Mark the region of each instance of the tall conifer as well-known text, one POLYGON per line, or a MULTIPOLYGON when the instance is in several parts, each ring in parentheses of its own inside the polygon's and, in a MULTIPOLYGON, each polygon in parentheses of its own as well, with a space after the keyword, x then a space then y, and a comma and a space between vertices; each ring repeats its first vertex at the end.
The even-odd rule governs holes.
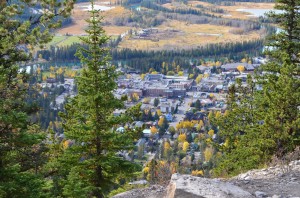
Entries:
POLYGON ((113 115, 114 110, 124 108, 124 101, 116 98, 113 92, 117 87, 116 81, 118 76, 115 66, 109 64, 108 50, 105 46, 109 39, 106 35, 101 25, 102 18, 99 11, 95 11, 93 1, 90 13, 90 18, 86 20, 89 23, 86 32, 89 36, 80 38, 88 47, 88 49, 82 48, 79 49, 77 55, 82 61, 83 67, 81 74, 77 79, 78 93, 66 106, 66 113, 62 115, 65 134, 67 139, 75 141, 73 145, 65 150, 66 166, 71 168, 64 187, 64 195, 68 197, 88 197, 92 196, 100 198, 105 196, 113 187, 116 181, 121 178, 129 175, 135 171, 137 166, 131 162, 117 155, 118 151, 120 153, 124 150, 129 150, 133 148, 133 139, 136 132, 126 129, 123 133, 115 129, 122 124, 130 122, 134 117, 138 116, 139 107, 135 107, 127 110, 125 114, 118 116, 113 115))
POLYGON ((19 71, 19 66, 23 60, 24 62, 32 60, 32 50, 38 45, 43 44, 51 39, 50 29, 58 26, 57 17, 62 15, 68 16, 73 6, 74 1, 43 0, 39 1, 29 0, 16 0, 14 1, 1 1, 0 4, 0 197, 39 197, 44 196, 42 190, 43 180, 39 173, 40 163, 39 159, 42 136, 37 127, 32 125, 25 107, 25 102, 29 88, 29 73, 19 71), (32 11, 38 8, 40 12, 34 14, 32 11))

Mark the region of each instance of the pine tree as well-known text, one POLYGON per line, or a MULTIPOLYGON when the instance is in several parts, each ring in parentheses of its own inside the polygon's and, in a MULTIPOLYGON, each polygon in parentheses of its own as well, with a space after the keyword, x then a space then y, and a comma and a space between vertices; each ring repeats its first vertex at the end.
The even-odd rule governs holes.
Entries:
POLYGON ((272 36, 267 44, 268 48, 269 61, 259 69, 254 80, 248 79, 247 86, 243 87, 240 83, 236 86, 231 87, 228 99, 228 109, 227 113, 219 118, 217 122, 219 127, 220 135, 223 139, 224 143, 221 149, 224 155, 218 163, 215 171, 218 175, 223 174, 237 174, 243 171, 258 167, 270 161, 272 155, 282 157, 300 144, 300 118, 299 114, 300 98, 299 60, 300 46, 300 27, 299 1, 295 0, 278 0, 275 8, 281 11, 280 13, 272 13, 270 15, 283 31, 272 36), (257 88, 262 86, 262 90, 257 88))
POLYGON ((40 173, 40 168, 43 161, 43 152, 44 146, 41 142, 45 136, 41 132, 39 127, 30 123, 28 113, 25 102, 28 98, 30 79, 31 76, 24 71, 19 72, 19 65, 23 62, 32 60, 32 50, 37 45, 41 45, 51 40, 50 29, 58 27, 57 18, 59 15, 68 16, 72 8, 74 1, 60 1, 52 0, 50 1, 42 0, 38 2, 29 0, 30 1, 1 1, 0 6, 0 106, 0 197, 43 197, 42 189, 44 182, 40 173), (38 8, 43 12, 36 14, 30 13, 31 9, 38 8))
POLYGON ((275 21, 282 30, 279 33, 274 35, 270 38, 268 43, 269 49, 267 53, 270 59, 269 62, 261 67, 260 72, 257 78, 263 89, 261 95, 264 105, 261 110, 264 122, 263 126, 263 130, 268 132, 276 143, 276 145, 274 149, 277 156, 281 157, 288 152, 294 149, 296 145, 300 145, 300 118, 299 114, 300 98, 300 81, 299 77, 300 73, 300 15, 299 10, 300 2, 297 0, 278 0, 275 9, 279 10, 279 13, 272 13, 268 15, 275 21))
POLYGON ((112 92, 117 88, 116 80, 118 76, 114 66, 109 64, 108 49, 104 46, 110 38, 106 36, 101 24, 102 18, 98 11, 94 10, 94 5, 92 1, 92 11, 90 11, 91 17, 87 19, 88 27, 86 31, 89 36, 80 38, 88 47, 88 49, 80 48, 77 55, 81 60, 84 66, 79 77, 77 79, 78 91, 78 95, 71 100, 66 106, 66 113, 62 115, 65 134, 67 139, 75 140, 75 144, 65 150, 64 158, 66 159, 66 166, 71 170, 67 177, 64 188, 63 195, 69 197, 75 196, 73 190, 77 188, 77 194, 83 197, 104 197, 114 186, 117 180, 121 178, 130 176, 133 172, 137 170, 138 166, 118 156, 117 152, 129 150, 133 149, 133 139, 137 133, 129 129, 122 133, 115 131, 118 125, 130 122, 135 118, 139 116, 139 106, 127 110, 126 113, 120 116, 113 116, 113 110, 124 108, 123 100, 117 99, 112 92))
POLYGON ((217 118, 215 117, 211 119, 213 125, 219 126, 219 136, 223 139, 224 145, 215 144, 216 148, 223 152, 223 156, 218 160, 217 166, 214 170, 214 174, 225 176, 238 174, 239 173, 251 169, 256 168, 260 165, 265 163, 270 157, 273 151, 274 141, 269 138, 269 134, 265 131, 262 130, 260 112, 260 108, 261 101, 257 99, 260 98, 258 94, 255 90, 256 85, 249 75, 247 83, 247 86, 243 86, 240 80, 238 81, 236 85, 230 87, 227 99, 227 113, 217 118))

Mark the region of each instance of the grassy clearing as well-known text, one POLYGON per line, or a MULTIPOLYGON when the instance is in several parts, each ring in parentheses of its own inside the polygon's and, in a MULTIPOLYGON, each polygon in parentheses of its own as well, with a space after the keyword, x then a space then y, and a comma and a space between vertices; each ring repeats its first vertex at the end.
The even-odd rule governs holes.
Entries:
POLYGON ((48 46, 53 45, 55 45, 62 41, 67 37, 64 36, 54 36, 51 42, 47 44, 48 46))
MULTIPOLYGON (((75 5, 74 9, 72 12, 72 17, 75 23, 67 27, 61 28, 57 33, 62 35, 69 34, 76 35, 80 35, 85 34, 85 29, 87 26, 87 22, 85 21, 89 16, 89 15, 88 11, 84 11, 81 6, 86 6, 90 4, 88 3, 80 3, 75 5)), ((102 12, 102 16, 104 17, 104 21, 111 23, 116 17, 123 17, 127 16, 131 14, 131 12, 122 7, 118 6, 113 6, 114 8, 110 10, 102 12)), ((103 28, 105 29, 107 34, 110 35, 118 35, 123 33, 127 31, 131 27, 115 26, 107 26, 103 28)), ((104 6, 108 6, 105 3, 104 6)), ((103 4, 98 4, 101 5, 103 4)))
POLYGON ((183 49, 194 48, 211 43, 226 43, 231 42, 251 40, 260 38, 261 34, 260 32, 252 32, 242 35, 234 34, 230 33, 231 27, 225 26, 220 26, 205 24, 187 24, 183 22, 177 21, 171 21, 173 22, 166 23, 158 27, 160 30, 173 29, 180 30, 180 34, 175 35, 172 37, 161 39, 157 42, 149 40, 139 39, 127 39, 121 42, 120 48, 130 48, 148 50, 171 49, 175 49, 179 48, 183 49))
POLYGON ((81 41, 78 36, 67 36, 66 39, 59 43, 58 46, 66 46, 71 45, 75 43, 81 43, 81 41))

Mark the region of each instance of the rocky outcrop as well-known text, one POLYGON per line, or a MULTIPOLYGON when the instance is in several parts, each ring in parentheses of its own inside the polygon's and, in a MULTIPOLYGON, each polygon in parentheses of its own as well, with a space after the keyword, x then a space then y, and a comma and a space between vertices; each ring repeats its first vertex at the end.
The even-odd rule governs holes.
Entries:
POLYGON ((291 162, 287 165, 279 165, 271 167, 264 169, 256 170, 252 170, 245 173, 239 175, 229 180, 228 181, 237 186, 249 192, 259 198, 262 197, 283 198, 296 197, 300 198, 300 160, 291 162))
POLYGON ((171 198, 199 198, 214 198, 218 197, 219 198, 251 198, 253 197, 249 192, 245 191, 239 187, 227 182, 222 181, 218 179, 211 179, 191 176, 189 175, 185 175, 173 174, 169 185, 167 191, 166 197, 171 198))
POLYGON ((213 179, 197 177, 187 175, 173 174, 170 182, 167 188, 160 186, 153 186, 143 189, 137 189, 120 194, 113 198, 253 198, 300 198, 300 160, 291 162, 288 166, 279 165, 265 169, 253 170, 239 175, 230 179, 213 179))
POLYGON ((161 198, 165 197, 166 191, 165 187, 157 185, 153 185, 153 186, 147 188, 137 189, 136 189, 122 193, 121 193, 117 195, 113 196, 113 198, 161 198))

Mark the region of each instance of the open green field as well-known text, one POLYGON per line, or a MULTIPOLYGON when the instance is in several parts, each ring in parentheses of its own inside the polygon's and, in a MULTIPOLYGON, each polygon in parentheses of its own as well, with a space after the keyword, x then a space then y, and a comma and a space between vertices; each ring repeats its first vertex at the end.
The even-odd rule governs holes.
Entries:
POLYGON ((79 36, 54 36, 52 41, 46 45, 49 47, 50 46, 56 46, 60 47, 74 44, 75 43, 79 43, 81 42, 79 38, 79 36))
POLYGON ((48 46, 55 45, 63 41, 66 37, 64 36, 54 36, 51 42, 47 44, 48 46))

